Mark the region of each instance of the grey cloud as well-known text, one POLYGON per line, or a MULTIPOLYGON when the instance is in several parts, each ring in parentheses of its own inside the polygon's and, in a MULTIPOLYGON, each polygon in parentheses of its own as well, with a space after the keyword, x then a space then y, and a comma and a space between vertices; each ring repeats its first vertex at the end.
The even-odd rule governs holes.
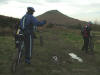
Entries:
POLYGON ((24 3, 27 3, 29 1, 27 0, 14 0, 12 1, 16 1, 24 3))
POLYGON ((91 6, 94 7, 99 7, 100 9, 100 3, 92 3, 91 6))
POLYGON ((0 0, 0 3, 7 1, 8 0, 0 0))
MULTIPOLYGON (((37 4, 41 4, 40 0, 13 0, 15 1, 23 3, 28 3, 37 4)), ((43 1, 44 1, 45 0, 43 0, 43 1)))
POLYGON ((64 2, 72 2, 72 0, 44 0, 51 3, 53 3, 64 2))
POLYGON ((48 2, 61 2, 63 0, 45 0, 48 2))
POLYGON ((3 4, 8 3, 8 0, 0 0, 0 4, 3 4))
POLYGON ((99 11, 100 9, 100 3, 93 3, 85 5, 83 5, 75 3, 69 3, 68 5, 79 9, 80 11, 81 9, 81 13, 83 11, 87 12, 87 10, 95 11, 99 11))

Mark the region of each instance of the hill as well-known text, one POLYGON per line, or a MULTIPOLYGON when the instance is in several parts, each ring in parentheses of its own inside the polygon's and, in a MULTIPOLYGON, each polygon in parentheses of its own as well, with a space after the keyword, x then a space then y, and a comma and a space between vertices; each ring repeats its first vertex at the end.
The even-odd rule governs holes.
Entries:
POLYGON ((0 35, 7 35, 12 34, 15 29, 17 24, 19 23, 19 20, 20 19, 11 17, 0 15, 0 35))
POLYGON ((70 26, 74 26, 72 25, 76 26, 81 24, 85 24, 87 22, 76 19, 70 17, 65 15, 57 10, 50 10, 52 11, 47 11, 47 12, 41 15, 40 15, 36 17, 40 20, 47 20, 49 26, 49 24, 52 24, 58 26, 68 26, 66 27, 70 26))
POLYGON ((0 15, 0 27, 12 27, 20 21, 18 20, 20 19, 11 17, 0 15))

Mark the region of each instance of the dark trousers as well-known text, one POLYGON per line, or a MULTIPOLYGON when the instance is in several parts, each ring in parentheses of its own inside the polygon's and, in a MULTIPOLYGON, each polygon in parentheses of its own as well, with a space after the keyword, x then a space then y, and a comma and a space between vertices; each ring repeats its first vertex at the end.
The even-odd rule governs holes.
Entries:
POLYGON ((33 42, 33 35, 31 34, 25 34, 25 41, 24 39, 25 47, 25 58, 30 59, 32 56, 33 42))
POLYGON ((84 41, 84 43, 82 49, 83 51, 84 49, 87 54, 88 50, 89 42, 89 37, 83 37, 84 41))

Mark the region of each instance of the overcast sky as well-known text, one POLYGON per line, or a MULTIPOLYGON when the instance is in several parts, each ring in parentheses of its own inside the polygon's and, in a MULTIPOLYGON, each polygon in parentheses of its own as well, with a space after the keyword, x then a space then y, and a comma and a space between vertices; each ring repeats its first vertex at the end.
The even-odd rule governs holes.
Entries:
POLYGON ((86 21, 100 21, 100 0, 0 0, 0 15, 12 16, 13 17, 20 18, 26 13, 26 9, 29 5, 30 6, 34 7, 36 11, 34 15, 37 16, 44 13, 45 12, 51 10, 57 10, 68 16, 78 19, 86 21))

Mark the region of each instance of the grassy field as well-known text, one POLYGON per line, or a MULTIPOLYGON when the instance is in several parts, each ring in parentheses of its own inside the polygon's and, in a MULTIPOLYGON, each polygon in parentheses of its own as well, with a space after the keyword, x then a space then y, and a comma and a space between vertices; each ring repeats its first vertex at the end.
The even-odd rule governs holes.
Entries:
POLYGON ((12 61, 13 61, 16 54, 16 51, 14 42, 14 38, 11 36, 0 36, 0 75, 90 75, 100 75, 100 36, 100 32, 92 32, 94 36, 94 43, 95 45, 94 50, 94 54, 85 54, 85 52, 81 51, 81 49, 83 42, 81 35, 79 30, 73 30, 65 29, 67 30, 53 29, 47 29, 43 31, 42 34, 44 40, 44 44, 42 48, 40 45, 39 38, 39 34, 37 31, 37 36, 38 38, 34 40, 34 50, 32 52, 32 59, 31 63, 33 64, 29 65, 25 64, 23 60, 22 64, 18 67, 18 69, 16 73, 12 73, 11 71, 11 67, 12 61), (71 58, 68 54, 69 53, 71 53, 72 52, 76 54, 83 59, 83 62, 81 63, 76 60, 71 58), (56 63, 53 59, 53 56, 57 56, 58 57, 58 61, 56 63))

